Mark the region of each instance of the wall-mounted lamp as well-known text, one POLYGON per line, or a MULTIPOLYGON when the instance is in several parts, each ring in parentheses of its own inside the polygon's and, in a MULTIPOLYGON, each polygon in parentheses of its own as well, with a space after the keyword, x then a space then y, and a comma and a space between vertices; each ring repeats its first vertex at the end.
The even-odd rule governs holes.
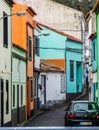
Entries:
POLYGON ((42 35, 45 36, 49 36, 51 34, 47 33, 42 33, 44 34, 37 35, 37 37, 42 36, 42 35))
POLYGON ((22 11, 23 12, 18 12, 8 15, 6 15, 0 18, 0 20, 5 18, 8 17, 15 15, 19 16, 23 16, 26 15, 26 12, 22 11))

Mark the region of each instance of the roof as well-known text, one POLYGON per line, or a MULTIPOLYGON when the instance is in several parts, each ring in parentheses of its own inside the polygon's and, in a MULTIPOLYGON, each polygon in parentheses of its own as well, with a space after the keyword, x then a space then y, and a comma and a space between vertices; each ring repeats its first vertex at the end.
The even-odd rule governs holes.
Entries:
POLYGON ((95 35, 97 33, 93 32, 89 35, 88 39, 92 39, 95 35))
POLYGON ((88 19, 89 18, 91 13, 93 12, 91 11, 90 10, 87 14, 86 12, 85 19, 88 19))
POLYGON ((12 0, 5 0, 12 8, 13 4, 14 4, 16 3, 12 0))
POLYGON ((56 66, 54 66, 54 65, 42 60, 40 60, 41 70, 41 71, 48 72, 65 72, 63 69, 56 66))
POLYGON ((57 67, 62 69, 65 70, 66 65, 65 67, 66 62, 65 58, 61 59, 44 59, 41 61, 46 62, 53 65, 53 66, 57 66, 57 67))
POLYGON ((28 7, 27 10, 27 11, 31 13, 31 15, 37 15, 35 11, 30 7, 26 6, 28 7))
POLYGON ((92 102, 90 103, 95 103, 95 101, 83 100, 72 100, 74 101, 70 101, 74 103, 80 103, 78 102, 83 103, 87 103, 92 102))
POLYGON ((12 0, 10 0, 12 4, 14 4, 16 3, 12 0))
POLYGON ((99 7, 99 0, 97 0, 95 5, 94 6, 92 10, 92 12, 96 12, 99 7))
POLYGON ((81 43, 83 43, 80 39, 76 38, 73 36, 65 33, 54 28, 50 27, 47 25, 45 25, 41 23, 38 22, 36 23, 46 28, 48 28, 48 29, 53 31, 61 35, 65 36, 70 40, 75 41, 81 43))

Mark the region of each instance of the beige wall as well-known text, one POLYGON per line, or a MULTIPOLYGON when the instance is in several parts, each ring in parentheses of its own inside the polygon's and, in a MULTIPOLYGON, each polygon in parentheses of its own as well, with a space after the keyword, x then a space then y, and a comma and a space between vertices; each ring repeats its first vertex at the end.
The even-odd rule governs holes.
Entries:
POLYGON ((37 17, 36 15, 35 18, 37 21, 50 26, 57 29, 61 31, 63 31, 76 37, 81 38, 81 32, 80 34, 81 26, 81 20, 82 12, 79 11, 69 7, 63 5, 58 3, 51 0, 15 0, 13 1, 18 2, 22 4, 22 3, 28 6, 32 6, 33 10, 37 13, 37 17))

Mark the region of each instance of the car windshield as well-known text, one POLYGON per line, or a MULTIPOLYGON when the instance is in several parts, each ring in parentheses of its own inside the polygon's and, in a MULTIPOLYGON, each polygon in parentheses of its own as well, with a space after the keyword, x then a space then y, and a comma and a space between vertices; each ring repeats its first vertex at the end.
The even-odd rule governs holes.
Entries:
POLYGON ((75 103, 74 106, 74 111, 82 110, 86 111, 91 110, 95 110, 99 111, 99 104, 98 103, 90 102, 77 102, 79 103, 75 103))

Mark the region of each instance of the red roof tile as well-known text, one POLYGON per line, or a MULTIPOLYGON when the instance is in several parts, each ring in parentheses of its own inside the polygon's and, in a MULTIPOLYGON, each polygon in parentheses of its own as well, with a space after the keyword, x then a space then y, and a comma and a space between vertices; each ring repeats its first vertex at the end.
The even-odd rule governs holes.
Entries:
POLYGON ((93 32, 89 35, 88 39, 90 39, 97 33, 93 32))
POLYGON ((58 30, 48 26, 49 25, 45 25, 41 23, 38 22, 36 23, 46 28, 48 28, 48 29, 60 34, 67 37, 70 41, 71 40, 78 42, 83 43, 80 39, 76 38, 75 37, 71 35, 58 30))
POLYGON ((96 12, 99 7, 99 0, 97 0, 95 5, 94 6, 92 10, 92 12, 96 12))
POLYGON ((54 65, 42 60, 40 60, 41 70, 41 71, 50 72, 64 72, 66 71, 61 68, 56 66, 54 66, 54 65))

